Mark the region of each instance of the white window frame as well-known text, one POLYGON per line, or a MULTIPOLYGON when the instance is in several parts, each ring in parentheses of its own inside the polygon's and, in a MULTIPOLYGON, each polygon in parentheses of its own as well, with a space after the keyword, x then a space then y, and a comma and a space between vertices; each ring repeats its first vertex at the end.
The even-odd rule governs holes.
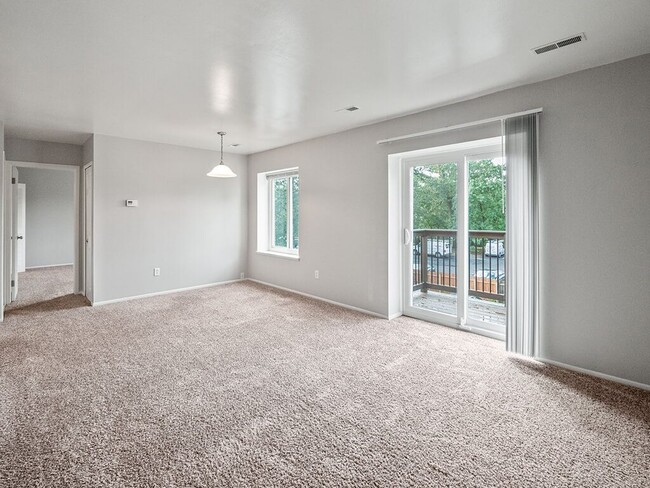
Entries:
POLYGON ((299 260, 299 249, 293 249, 293 194, 291 184, 291 177, 299 177, 299 167, 293 167, 280 170, 258 173, 257 212, 257 253, 299 260), (281 247, 275 246, 275 202, 273 197, 274 193, 274 181, 281 178, 288 178, 287 193, 287 247, 281 247))

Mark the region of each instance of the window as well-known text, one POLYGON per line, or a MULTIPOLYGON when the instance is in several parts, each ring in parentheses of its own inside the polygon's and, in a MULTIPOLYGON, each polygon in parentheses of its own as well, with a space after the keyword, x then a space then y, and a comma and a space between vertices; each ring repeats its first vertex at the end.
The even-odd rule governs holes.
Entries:
POLYGON ((258 174, 258 252, 279 255, 296 259, 298 255, 299 243, 299 180, 298 167, 284 170, 258 174))
POLYGON ((271 249, 282 252, 297 252, 299 244, 298 232, 299 230, 299 220, 298 216, 299 206, 299 178, 298 174, 290 174, 292 175, 270 176, 269 181, 271 199, 270 206, 271 211, 269 219, 272 223, 270 240, 271 244, 271 249))

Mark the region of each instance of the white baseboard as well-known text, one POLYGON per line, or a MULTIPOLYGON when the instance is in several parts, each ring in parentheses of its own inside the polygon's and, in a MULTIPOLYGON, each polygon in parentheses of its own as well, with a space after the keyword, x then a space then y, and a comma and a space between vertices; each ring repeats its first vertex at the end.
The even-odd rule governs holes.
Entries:
POLYGON ((43 265, 26 267, 25 269, 27 270, 38 269, 56 267, 71 266, 75 263, 63 263, 63 264, 43 265))
POLYGON ((630 386, 645 390, 650 391, 650 385, 622 378, 575 366, 563 363, 548 359, 537 357, 536 360, 540 362, 591 376, 607 380, 628 386, 630 386))
POLYGON ((357 307, 327 299, 295 290, 270 283, 250 278, 246 280, 267 286, 285 291, 306 297, 324 302, 369 315, 380 318, 384 319, 388 319, 388 317, 384 315, 371 311, 357 307))
POLYGON ((232 283, 244 281, 245 280, 239 279, 193 286, 162 291, 145 294, 106 300, 95 302, 91 302, 92 306, 99 306, 116 303, 152 297, 156 296, 176 293, 224 285, 232 283))
POLYGON ((403 315, 403 313, 402 312, 399 312, 392 314, 387 317, 389 321, 399 317, 403 315))

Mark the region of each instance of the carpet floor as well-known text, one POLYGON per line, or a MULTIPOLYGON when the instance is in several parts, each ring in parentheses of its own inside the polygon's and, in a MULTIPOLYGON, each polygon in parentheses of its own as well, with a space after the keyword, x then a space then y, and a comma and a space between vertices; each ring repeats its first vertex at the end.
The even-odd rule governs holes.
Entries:
POLYGON ((130 487, 383 486, 560 486, 650 486, 650 393, 506 355, 501 342, 404 317, 390 322, 248 282, 89 308, 73 296, 44 305, 33 303, 10 309, 0 329, 0 486, 130 487))
POLYGON ((54 267, 30 269, 18 274, 18 287, 17 300, 8 305, 5 309, 15 315, 24 315, 39 310, 45 311, 50 310, 59 310, 67 308, 74 308, 89 305, 84 297, 74 294, 74 275, 73 266, 58 266, 54 267))

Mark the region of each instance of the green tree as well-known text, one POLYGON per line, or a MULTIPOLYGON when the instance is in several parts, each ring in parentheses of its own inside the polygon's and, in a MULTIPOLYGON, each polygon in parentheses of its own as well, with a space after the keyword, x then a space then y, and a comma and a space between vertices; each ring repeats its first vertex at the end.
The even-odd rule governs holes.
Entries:
POLYGON ((299 176, 292 176, 290 177, 277 178, 273 180, 274 223, 274 246, 279 247, 289 247, 291 243, 287 242, 288 238, 289 219, 291 218, 292 228, 292 242, 294 250, 298 248, 299 238, 299 176), (289 192, 291 190, 292 208, 291 216, 287 215, 289 192))
POLYGON ((502 164, 497 164, 492 160, 471 161, 469 165, 468 185, 469 205, 468 211, 469 221, 469 230, 505 230, 505 187, 505 171, 502 164))
POLYGON ((295 176, 291 178, 293 211, 292 220, 293 228, 292 226, 293 236, 293 247, 298 250, 299 247, 299 203, 300 199, 299 196, 300 192, 299 185, 299 176, 295 176))
POLYGON ((278 178, 273 181, 274 218, 274 246, 279 247, 287 247, 287 228, 288 230, 287 214, 288 194, 287 189, 287 178, 278 178))
MULTIPOLYGON (((454 162, 441 164, 413 167, 413 225, 415 229, 455 229, 457 208, 457 167, 454 162)), ((503 165, 497 163, 493 160, 486 159, 470 162, 468 178, 469 188, 468 209, 470 230, 505 230, 504 173, 503 165)))
POLYGON ((452 163, 413 167, 413 228, 418 229, 456 229, 457 197, 456 186, 457 176, 456 165, 452 163))

